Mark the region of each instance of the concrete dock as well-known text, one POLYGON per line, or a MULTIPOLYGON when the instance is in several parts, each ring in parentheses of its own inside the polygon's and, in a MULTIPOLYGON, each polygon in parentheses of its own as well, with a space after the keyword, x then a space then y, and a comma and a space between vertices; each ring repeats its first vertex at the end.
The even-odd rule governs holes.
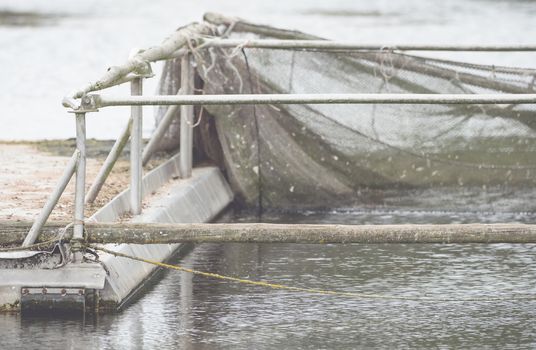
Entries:
MULTIPOLYGON (((0 142, 0 220, 32 220, 36 217, 54 188, 70 158, 71 149, 64 145, 61 152, 47 152, 35 142, 7 143, 0 142), (70 155, 61 155, 63 152, 70 155)), ((87 208, 87 214, 95 212, 97 208, 108 202, 128 186, 129 180, 127 159, 120 159, 94 205, 87 208)), ((71 220, 73 215, 74 181, 71 181, 52 214, 49 220, 71 220)), ((103 159, 93 158, 88 158, 87 167, 88 179, 92 179, 96 176, 103 159)))
MULTIPOLYGON (((99 261, 88 258, 81 262, 63 264, 62 251, 56 248, 52 251, 14 252, 0 253, 0 311, 17 311, 35 308, 44 310, 57 309, 81 310, 85 312, 98 311, 117 311, 139 294, 143 285, 149 281, 156 271, 154 266, 105 254, 99 254, 99 261)), ((218 168, 210 166, 194 168, 190 179, 181 179, 179 171, 179 156, 175 155, 146 174, 143 179, 143 189, 144 197, 142 214, 137 216, 128 215, 130 209, 128 182, 128 170, 122 172, 120 163, 117 173, 113 174, 99 202, 108 201, 97 210, 95 205, 87 209, 87 221, 102 222, 127 222, 194 223, 208 222, 218 215, 233 199, 232 191, 218 168)), ((1 189, 1 219, 19 220, 30 219, 36 216, 70 157, 50 155, 39 151, 28 145, 1 145, 0 151, 3 167, 0 177, 1 189)), ((180 244, 146 246, 122 244, 105 246, 109 249, 162 261, 167 260, 182 248, 180 244)), ((73 183, 70 183, 52 217, 58 220, 72 220, 73 183)), ((88 178, 98 172, 99 162, 91 159, 88 163, 88 178)))

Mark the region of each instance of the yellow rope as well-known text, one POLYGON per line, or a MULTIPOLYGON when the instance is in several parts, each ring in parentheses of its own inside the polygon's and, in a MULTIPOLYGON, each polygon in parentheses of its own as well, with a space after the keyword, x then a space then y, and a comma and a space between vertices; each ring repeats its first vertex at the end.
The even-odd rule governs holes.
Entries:
POLYGON ((459 298, 437 297, 419 297, 391 296, 387 295, 336 291, 311 288, 306 288, 296 287, 262 281, 257 281, 239 278, 191 269, 178 265, 173 265, 151 260, 122 253, 96 246, 92 246, 93 249, 117 256, 139 261, 164 268, 182 271, 206 277, 235 282, 238 283, 265 287, 269 288, 325 295, 329 295, 362 299, 396 300, 399 301, 415 301, 438 302, 471 302, 527 300, 536 300, 536 295, 520 295, 504 297, 485 297, 459 298))
POLYGON ((68 228, 69 229, 75 223, 71 222, 61 229, 59 234, 56 238, 38 243, 37 243, 30 245, 25 246, 7 247, 0 247, 0 252, 7 252, 28 251, 33 249, 37 249, 42 247, 46 247, 50 245, 55 243, 59 243, 63 238, 68 228))
POLYGON ((0 247, 0 252, 9 252, 22 251, 26 251, 43 247, 46 247, 54 243, 58 242, 58 239, 53 239, 51 240, 50 240, 34 244, 26 246, 8 247, 0 247))

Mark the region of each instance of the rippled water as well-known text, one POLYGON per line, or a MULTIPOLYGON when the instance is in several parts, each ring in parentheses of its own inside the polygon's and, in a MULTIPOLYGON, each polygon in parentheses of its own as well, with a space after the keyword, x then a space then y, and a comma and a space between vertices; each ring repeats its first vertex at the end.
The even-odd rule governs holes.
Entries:
MULTIPOLYGON (((515 296, 536 295, 536 245, 442 245, 436 244, 406 245, 373 245, 337 244, 323 245, 286 244, 203 244, 194 247, 190 253, 174 262, 190 268, 243 278, 266 281, 297 287, 370 294, 394 297, 419 297, 449 299, 453 301, 414 301, 356 298, 273 289, 218 280, 176 271, 166 272, 161 280, 144 296, 119 315, 103 315, 82 320, 35 319, 9 315, 0 315, 0 343, 3 348, 35 348, 43 345, 61 348, 92 349, 136 349, 171 348, 200 349, 258 349, 291 348, 295 349, 412 348, 535 348, 536 341, 536 301, 515 300, 515 296), (454 301, 459 299, 505 297, 500 301, 454 301)), ((358 223, 361 216, 359 212, 342 212, 321 215, 309 213, 307 222, 358 223)), ((270 215, 266 221, 302 222, 299 217, 270 215)))
MULTIPOLYGON (((35 348, 42 345, 66 348, 93 349, 190 348, 194 349, 355 348, 533 348, 536 344, 536 302, 508 300, 497 302, 424 302, 374 300, 318 295, 224 282, 179 272, 169 272, 149 293, 121 314, 83 321, 21 319, 17 316, 0 315, 0 342, 4 348, 35 348)), ((196 247, 180 264, 197 269, 258 280, 265 280, 294 286, 352 292, 375 293, 392 296, 439 296, 453 299, 484 296, 507 296, 523 293, 536 293, 533 281, 536 274, 535 247, 527 245, 291 245, 204 244, 196 247)))

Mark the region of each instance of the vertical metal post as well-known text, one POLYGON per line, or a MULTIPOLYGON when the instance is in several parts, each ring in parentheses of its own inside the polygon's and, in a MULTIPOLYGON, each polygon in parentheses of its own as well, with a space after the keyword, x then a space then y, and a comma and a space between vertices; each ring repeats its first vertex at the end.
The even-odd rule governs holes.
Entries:
MULTIPOLYGON (((142 203, 142 179, 143 175, 142 160, 142 106, 131 106, 131 113, 133 121, 132 124, 131 140, 130 159, 131 182, 130 189, 130 198, 132 214, 137 215, 141 213, 142 203)), ((131 83, 131 95, 142 95, 142 78, 136 78, 131 83)))
MULTIPOLYGON (((191 177, 192 169, 193 139, 193 105, 181 105, 180 110, 181 123, 180 124, 180 143, 179 166, 180 173, 182 178, 187 178, 191 177)), ((191 54, 185 54, 181 61, 181 95, 192 95, 194 92, 194 71, 191 62, 191 54)))
POLYGON ((76 113, 76 144, 79 155, 76 171, 75 198, 74 220, 73 233, 73 243, 72 247, 75 254, 75 260, 79 261, 81 257, 80 255, 79 248, 75 245, 80 243, 84 237, 84 207, 85 187, 86 165, 86 127, 85 118, 86 112, 76 113))

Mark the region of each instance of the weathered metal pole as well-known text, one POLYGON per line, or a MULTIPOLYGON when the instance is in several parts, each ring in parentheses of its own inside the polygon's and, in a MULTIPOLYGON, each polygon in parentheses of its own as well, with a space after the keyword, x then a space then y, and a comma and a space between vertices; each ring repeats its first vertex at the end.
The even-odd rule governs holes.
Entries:
POLYGON ((107 178, 111 172, 117 160, 120 156, 130 136, 132 124, 132 116, 123 130, 121 134, 114 144, 95 179, 87 194, 85 199, 85 203, 88 204, 93 203, 98 195, 107 178))
POLYGON ((141 224, 117 225, 115 229, 111 226, 98 228, 95 226, 88 230, 90 241, 100 243, 107 242, 149 244, 153 243, 206 242, 280 243, 311 243, 315 244, 332 243, 360 243, 364 244, 381 243, 536 243, 536 225, 509 224, 487 225, 483 224, 425 225, 326 225, 253 224, 141 224))
POLYGON ((396 44, 392 45, 372 44, 367 44, 338 41, 322 40, 260 39, 230 39, 209 38, 203 39, 201 47, 214 47, 233 48, 237 47, 252 48, 277 49, 328 51, 360 51, 364 50, 369 51, 394 50, 405 51, 449 51, 504 52, 531 52, 536 51, 536 45, 461 45, 457 44, 453 45, 435 44, 396 44))
MULTIPOLYGON (((86 122, 85 118, 86 114, 84 111, 80 113, 75 113, 76 119, 76 143, 77 149, 80 154, 76 170, 75 199, 73 234, 73 241, 82 241, 84 238, 84 206, 85 188, 86 166, 86 122)), ((77 246, 73 245, 73 251, 75 251, 75 260, 79 260, 81 257, 77 250, 77 246)))
POLYGON ((60 179, 53 192, 48 199, 45 205, 34 222, 27 235, 22 245, 24 247, 31 245, 36 241, 41 229, 49 217, 71 179, 76 170, 80 152, 76 150, 70 159, 60 179))
MULTIPOLYGON (((179 170, 182 178, 187 178, 191 177, 192 169, 193 141, 193 105, 181 105, 180 108, 181 121, 180 126, 180 139, 179 170)), ((194 71, 191 62, 191 55, 187 54, 182 57, 181 62, 181 84, 180 95, 193 95, 194 71)))
POLYGON ((374 103, 393 104, 531 104, 536 103, 536 94, 409 94, 389 94, 364 93, 352 94, 326 93, 328 94, 237 94, 215 95, 189 95, 185 96, 179 95, 139 96, 124 97, 104 95, 89 95, 94 101, 96 107, 146 105, 233 105, 256 104, 370 104, 374 103))
MULTIPOLYGON (((362 244, 391 243, 397 244, 432 243, 446 243, 457 244, 480 243, 484 244, 497 243, 536 243, 536 225, 514 224, 463 224, 429 225, 333 225, 325 224, 321 225, 248 223, 244 224, 161 224, 139 223, 85 223, 86 234, 85 241, 89 243, 167 244, 184 242, 201 243, 213 242, 224 243, 305 243, 313 244, 336 243, 358 243, 362 244)), ((0 222, 0 245, 15 244, 23 239, 24 235, 31 223, 0 222)), ((47 223, 38 240, 46 241, 54 238, 66 223, 47 223)), ((69 229, 65 236, 66 241, 72 236, 69 229)))
MULTIPOLYGON (((130 189, 130 193, 131 211, 133 215, 137 215, 141 213, 142 203, 142 182, 143 172, 141 155, 142 157, 142 112, 142 106, 131 106, 132 127, 131 138, 130 161, 131 180, 130 189)), ((142 78, 136 78, 131 83, 131 95, 133 96, 142 95, 142 78)))

